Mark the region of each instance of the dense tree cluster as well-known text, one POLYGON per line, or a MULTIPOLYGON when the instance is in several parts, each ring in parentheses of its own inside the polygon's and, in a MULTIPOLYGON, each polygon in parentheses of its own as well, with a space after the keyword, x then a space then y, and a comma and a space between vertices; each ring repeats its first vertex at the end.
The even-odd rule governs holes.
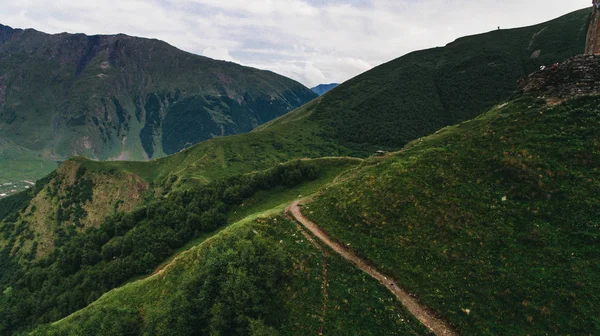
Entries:
POLYGON ((177 295, 170 299, 168 313, 148 317, 145 333, 157 335, 260 335, 278 334, 270 325, 277 325, 278 320, 268 320, 274 318, 274 314, 281 305, 277 293, 283 279, 285 266, 288 262, 280 246, 260 237, 249 230, 240 234, 221 239, 203 254, 202 264, 194 266, 193 277, 187 280, 177 295))
MULTIPOLYGON (((81 308, 97 299, 101 294, 122 284, 133 277, 151 272, 158 264, 187 242, 203 232, 210 232, 226 223, 226 213, 230 207, 238 205, 258 191, 284 186, 292 186, 318 177, 317 166, 300 161, 278 166, 268 171, 234 177, 182 192, 173 192, 134 211, 112 215, 98 228, 89 228, 84 232, 79 232, 72 227, 60 227, 55 240, 55 248, 49 256, 15 272, 0 285, 0 290, 11 288, 10 293, 0 296, 0 334, 10 334, 16 330, 57 320, 81 308)), ((4 264, 9 253, 6 249, 0 256, 4 264)))
POLYGON ((163 296, 157 299, 155 308, 141 311, 133 307, 118 307, 102 306, 92 311, 83 311, 76 316, 77 324, 69 326, 66 330, 45 326, 37 329, 34 335, 95 335, 100 334, 108 336, 135 335, 223 335, 275 336, 279 333, 273 326, 279 325, 278 309, 282 304, 279 294, 285 275, 284 271, 290 262, 281 247, 270 239, 255 234, 253 229, 246 228, 221 236, 202 251, 202 257, 192 264, 187 265, 186 275, 172 295, 163 296))

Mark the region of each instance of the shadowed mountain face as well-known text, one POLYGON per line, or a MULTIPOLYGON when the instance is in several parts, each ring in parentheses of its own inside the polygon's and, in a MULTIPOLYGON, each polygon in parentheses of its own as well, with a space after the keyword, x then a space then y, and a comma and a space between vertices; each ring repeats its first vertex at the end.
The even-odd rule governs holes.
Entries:
POLYGON ((213 137, 246 132, 307 102, 315 97, 311 91, 293 80, 271 73, 186 53, 160 41, 120 35, 106 36, 93 36, 64 34, 50 35, 32 30, 20 30, 0 25, 0 133, 4 140, 39 153, 46 159, 61 159, 74 155, 82 155, 96 159, 147 159, 174 153, 188 146, 213 137))

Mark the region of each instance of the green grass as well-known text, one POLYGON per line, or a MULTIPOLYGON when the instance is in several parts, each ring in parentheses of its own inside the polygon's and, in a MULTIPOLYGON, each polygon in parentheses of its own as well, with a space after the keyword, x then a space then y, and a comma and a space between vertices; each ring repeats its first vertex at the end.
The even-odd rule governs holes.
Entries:
MULTIPOLYGON (((78 211, 72 204, 90 204, 86 202, 114 201, 118 203, 106 204, 110 213, 117 212, 117 204, 125 205, 129 197, 119 202, 111 197, 131 195, 131 186, 115 193, 109 185, 113 182, 122 187, 116 176, 122 176, 128 183, 128 174, 103 168, 101 164, 82 159, 76 159, 65 163, 42 194, 35 197, 26 210, 20 200, 9 198, 15 205, 3 202, 15 209, 0 217, 10 217, 1 227, 4 236, 0 240, 4 247, 1 252, 10 253, 12 257, 2 254, 2 261, 21 261, 22 271, 33 279, 44 273, 48 284, 53 283, 52 297, 41 293, 41 288, 29 285, 29 281, 4 282, 4 288, 11 286, 15 288, 10 302, 0 303, 4 316, 10 316, 9 310, 17 310, 33 315, 29 324, 12 327, 8 323, 21 323, 8 317, 4 328, 25 329, 61 318, 85 306, 105 292, 153 271, 163 263, 167 263, 179 253, 215 235, 229 224, 236 222, 245 217, 249 220, 274 207, 281 207, 301 194, 310 195, 331 182, 340 174, 360 164, 363 160, 348 158, 324 158, 312 160, 293 161, 270 169, 207 185, 191 186, 187 191, 174 191, 164 197, 160 195, 147 203, 141 197, 133 207, 122 212, 131 212, 106 218, 89 226, 90 212, 78 211), (111 244, 120 246, 124 236, 131 242, 139 255, 134 257, 131 249, 111 248, 111 244), (76 304, 56 306, 54 298, 67 296, 76 304), (97 258, 84 266, 76 260, 84 254, 97 258), (99 194, 95 190, 101 185, 95 182, 102 177, 109 180, 102 184, 108 188, 99 194), (76 229, 69 221, 80 214, 79 221, 86 229, 76 229), (111 251, 125 251, 126 256, 101 258, 111 251), (31 313, 30 304, 40 307, 42 302, 50 307, 31 313), (121 262, 135 262, 136 266, 115 264, 121 262), (73 193, 62 194, 56 190, 72 190, 73 193), (81 182, 87 178, 95 179, 88 184, 81 182), (99 199, 103 195, 114 195, 104 200, 99 199), (94 252, 82 252, 86 248, 91 248, 94 252), (59 274, 52 268, 62 268, 59 274), (265 189, 272 189, 273 193, 266 193, 265 189), (42 294, 45 299, 33 297, 42 294), (60 206, 60 212, 53 209, 60 206), (70 183, 77 187, 72 189, 70 183)), ((100 207, 96 204, 94 210, 100 207)))
POLYGON ((267 169, 277 164, 295 159, 327 157, 332 156, 342 156, 352 153, 347 149, 323 139, 321 127, 313 122, 304 120, 300 123, 291 125, 283 124, 276 127, 246 134, 212 139, 204 142, 171 156, 147 162, 102 162, 92 161, 81 158, 75 158, 90 169, 107 170, 113 169, 120 170, 140 176, 149 182, 160 184, 172 179, 177 182, 176 186, 185 187, 190 184, 201 184, 228 177, 267 169))
POLYGON ((352 246, 355 251, 395 278, 424 303, 454 325, 461 334, 494 335, 559 334, 588 335, 600 333, 600 311, 597 302, 600 248, 599 214, 600 208, 600 142, 598 130, 600 126, 600 97, 587 97, 552 106, 531 98, 523 98, 497 108, 471 121, 444 129, 433 135, 411 143, 402 151, 384 159, 371 159, 353 176, 338 185, 330 187, 305 208, 305 213, 337 239, 352 246))
POLYGON ((271 325, 282 335, 299 335, 314 334, 322 327, 327 335, 347 335, 350 329, 365 335, 428 335, 427 331, 406 312, 385 288, 334 253, 326 257, 329 283, 327 309, 323 317, 322 310, 324 299, 322 287, 323 277, 323 254, 304 238, 294 224, 279 216, 250 222, 244 221, 230 227, 219 234, 185 253, 161 274, 131 283, 108 293, 86 308, 58 322, 40 328, 34 335, 77 335, 96 320, 113 319, 103 323, 105 335, 114 335, 105 327, 126 316, 134 315, 142 320, 140 334, 146 332, 165 317, 170 315, 169 309, 186 284, 194 279, 196 272, 206 263, 205 259, 212 249, 219 249, 224 244, 231 246, 242 240, 263 241, 279 250, 286 261, 286 266, 282 271, 284 282, 277 288, 276 299, 282 305, 262 317, 267 321, 277 321, 271 325))
MULTIPOLYGON (((91 173, 133 173, 150 183, 148 198, 198 188, 217 180, 263 170, 294 159, 352 155, 366 157, 376 149, 399 149, 409 143, 403 151, 385 159, 369 158, 309 207, 316 221, 393 276, 464 333, 489 334, 555 333, 596 330, 598 312, 586 299, 598 289, 592 280, 598 273, 592 262, 598 238, 594 232, 597 209, 598 168, 595 100, 581 99, 554 109, 528 98, 494 109, 472 121, 444 129, 425 139, 412 141, 444 126, 474 117, 513 94, 516 80, 540 66, 562 60, 582 52, 589 9, 540 25, 519 29, 498 31, 462 38, 447 46, 413 53, 381 66, 347 82, 330 93, 247 134, 209 140, 168 157, 147 162, 100 162, 79 158, 72 159, 91 173), (568 259, 567 254, 582 255, 582 259, 568 259), (542 51, 538 59, 530 56, 537 50, 542 51)), ((242 219, 247 221, 294 198, 312 194, 324 184, 317 182, 292 189, 277 189, 272 193, 260 192, 229 214, 231 223, 242 219)), ((73 98, 65 108, 83 109, 91 91, 113 87, 94 80, 93 67, 83 74, 71 92, 73 98)), ((170 61, 166 69, 159 64, 144 64, 157 73, 165 87, 157 94, 169 101, 184 82, 170 61)), ((133 326, 147 315, 138 306, 122 311, 133 326)), ((81 135, 76 132, 55 140, 54 148, 63 151, 81 135)), ((328 180, 354 165, 351 159, 337 166, 330 160, 328 180)), ((212 241, 231 229, 203 236, 185 247, 212 241)), ((136 97, 117 97, 125 109, 135 109, 136 97)), ((346 330, 355 329, 354 322, 367 320, 339 318, 346 330)), ((240 93, 246 83, 240 69, 231 75, 240 81, 240 93)), ((130 129, 138 133, 142 127, 132 117, 130 129)), ((119 311, 112 307, 97 316, 108 316, 119 311)), ((133 141, 128 148, 142 148, 142 142, 133 141)), ((162 296, 155 287, 149 298, 162 296)), ((112 147, 102 151, 111 155, 118 153, 112 147)), ((289 328, 298 325, 307 329, 300 321, 289 324, 289 328)), ((101 57, 89 64, 99 66, 101 57)), ((42 145, 34 150, 47 153, 42 145)), ((139 305, 148 304, 141 295, 139 305)), ((42 105, 29 108, 39 112, 42 105)), ((167 48, 157 51, 170 55, 167 48)), ((39 123, 52 124, 40 117, 39 123)), ((165 311, 153 310, 162 317, 165 311)))

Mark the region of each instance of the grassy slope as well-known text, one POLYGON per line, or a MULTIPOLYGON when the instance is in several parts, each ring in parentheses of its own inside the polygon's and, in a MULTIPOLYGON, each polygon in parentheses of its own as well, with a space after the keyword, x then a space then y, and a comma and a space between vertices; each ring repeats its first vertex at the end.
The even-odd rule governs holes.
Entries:
MULTIPOLYGON (((291 189, 284 189, 267 194, 259 193, 231 212, 229 218, 231 225, 212 234, 203 236, 192 242, 166 264, 157 267, 165 270, 158 275, 140 279, 110 292, 86 308, 50 326, 43 326, 33 333, 46 334, 75 335, 81 333, 87 327, 114 314, 123 315, 132 314, 141 316, 146 326, 151 328, 168 315, 167 308, 173 305, 173 301, 202 265, 204 254, 215 245, 235 245, 236 241, 255 235, 261 236, 272 244, 283 246, 286 257, 290 262, 284 271, 286 275, 284 285, 279 288, 278 296, 285 304, 283 309, 269 312, 280 324, 275 326, 284 334, 299 335, 316 332, 323 325, 326 334, 343 335, 349 330, 359 330, 366 335, 389 335, 428 334, 422 326, 412 318, 384 288, 336 255, 328 253, 327 259, 328 295, 325 322, 321 323, 323 301, 322 286, 323 281, 322 254, 302 236, 295 225, 278 216, 287 204, 301 195, 310 195, 334 181, 335 177, 359 164, 361 160, 339 159, 320 159, 312 161, 323 168, 319 179, 291 189)), ((109 323, 103 323, 105 335, 113 335, 108 329, 109 323)), ((92 326, 96 332, 103 327, 92 326)), ((153 333, 163 334, 154 328, 153 333)))
POLYGON ((259 191, 254 195, 248 199, 240 206, 236 207, 228 212, 227 217, 228 224, 214 232, 200 235, 197 239, 192 240, 182 247, 170 258, 164 261, 158 268, 159 269, 170 262, 180 254, 212 237, 230 226, 240 222, 246 222, 254 220, 258 217, 266 217, 282 212, 289 203, 298 198, 313 195, 326 186, 334 182, 338 176, 342 175, 347 171, 355 169, 363 162, 359 159, 343 158, 330 158, 326 159, 321 159, 309 160, 320 168, 320 174, 318 179, 306 182, 296 187, 280 187, 274 190, 266 191, 259 191))
MULTIPOLYGON (((277 163, 300 157, 317 157, 325 155, 341 155, 365 152, 392 140, 394 148, 417 136, 418 132, 406 138, 397 130, 416 129, 412 126, 436 127, 441 119, 445 124, 453 122, 436 114, 440 111, 453 111, 449 108, 440 110, 419 110, 415 102, 432 98, 401 88, 398 79, 411 74, 427 72, 420 68, 415 71, 416 53, 407 56, 378 68, 347 83, 326 96, 247 135, 221 138, 205 142, 170 157, 145 163, 137 162, 117 162, 103 163, 84 161, 87 167, 103 170, 114 168, 139 175, 149 182, 162 183, 172 174, 178 179, 182 187, 189 186, 186 182, 195 181, 205 182, 223 177, 267 168, 277 163), (362 123, 366 128, 365 132, 351 132, 365 135, 360 144, 340 133, 341 129, 351 130, 357 123, 362 123), (400 106, 405 103, 424 114, 399 118, 397 113, 404 113, 400 106), (376 106, 382 106, 377 118, 362 118, 376 106), (395 125, 395 120, 410 122, 405 125, 395 125), (414 97, 415 101, 403 102, 410 97, 414 97), (391 127, 393 131, 387 132, 385 127, 391 127), (358 110, 366 112, 356 116, 358 110), (386 78, 380 83, 379 77, 386 78), (384 134, 383 139, 376 134, 384 134), (339 125, 342 121, 349 124, 339 125)), ((437 81, 427 81, 413 83, 410 88, 421 88, 420 92, 431 93, 430 86, 442 85, 439 95, 451 88, 445 84, 452 83, 466 92, 472 92, 473 97, 466 97, 446 92, 445 97, 458 97, 446 106, 461 106, 466 101, 475 101, 473 105, 463 106, 466 112, 454 121, 476 113, 474 106, 491 104, 502 99, 501 95, 495 96, 496 92, 508 92, 508 88, 497 90, 505 84, 514 86, 513 76, 517 73, 510 70, 516 65, 535 66, 537 62, 548 63, 570 55, 578 50, 579 42, 577 37, 585 23, 587 12, 577 12, 548 24, 531 28, 491 33, 459 40, 446 48, 421 52, 431 56, 422 58, 424 66, 433 59, 442 64, 432 74, 440 76, 437 81), (511 55, 527 49, 532 40, 531 48, 543 50, 550 49, 554 52, 543 52, 538 60, 519 63, 511 55), (460 85, 467 85, 477 79, 476 74, 482 77, 490 77, 491 82, 480 82, 470 91, 460 85), (496 45, 507 54, 506 58, 491 62, 487 57, 497 52, 496 45), (487 72, 504 74, 500 77, 481 76, 487 72), (473 45, 488 46, 493 49, 473 49, 473 45), (479 54, 473 50, 485 51, 485 58, 479 54), (533 39, 530 33, 542 31, 533 39), (466 52, 466 56, 461 58, 460 54, 466 52), (457 71, 448 71, 451 67, 457 71), (514 41, 509 37, 515 35, 514 41), (525 39, 528 45, 524 48, 525 39)), ((436 105, 435 100, 429 100, 432 106, 436 105)))
MULTIPOLYGON (((304 238, 295 225, 278 216, 267 220, 243 221, 186 252, 161 274, 137 281, 110 292, 88 307, 65 319, 40 329, 32 334, 65 335, 79 335, 85 326, 112 314, 130 313, 141 316, 144 324, 141 332, 149 332, 167 314, 167 309, 184 286, 204 264, 204 255, 211 249, 222 249, 222 245, 235 246, 236 242, 245 239, 264 239, 274 246, 279 245, 289 263, 284 270, 285 281, 277 294, 279 300, 285 304, 265 318, 277 321, 276 327, 282 335, 303 335, 316 333, 322 325, 326 335, 347 335, 348 330, 360 331, 361 335, 426 335, 425 329, 408 314, 383 287, 336 255, 326 256, 329 283, 326 314, 321 314, 324 298, 322 289, 323 277, 323 254, 304 238)), ((154 328, 155 335, 165 334, 154 328)), ((109 330, 104 335, 113 335, 109 330)))
POLYGON ((3 218, 9 216, 0 214, 0 230, 3 234, 0 238, 0 248, 10 247, 13 255, 26 256, 31 259, 37 259, 45 256, 54 249, 54 241, 63 229, 82 232, 89 227, 97 227, 103 222, 105 217, 117 212, 130 212, 144 202, 142 197, 148 190, 148 184, 137 176, 116 171, 88 171, 76 160, 70 160, 65 162, 55 171, 32 189, 2 201, 0 207, 8 207, 12 200, 22 200, 22 204, 13 208, 14 217, 2 223, 3 218), (81 207, 83 211, 79 216, 74 208, 81 207), (62 218, 58 218, 58 208, 61 208, 62 218), (19 209, 20 213, 14 214, 19 209))
MULTIPOLYGON (((245 201, 237 207, 231 209, 227 215, 228 222, 232 223, 242 218, 252 218, 257 213, 261 213, 271 208, 276 207, 282 208, 284 204, 288 203, 302 194, 307 195, 311 194, 330 183, 340 174, 355 167, 363 161, 349 158, 327 158, 312 160, 308 163, 318 169, 319 174, 316 180, 306 182, 295 187, 272 187, 271 192, 259 191, 245 201)), ((46 253, 50 251, 47 247, 52 247, 52 241, 62 235, 64 244, 64 235, 56 229, 62 225, 64 229, 69 229, 73 225, 58 224, 53 220, 54 212, 49 212, 38 203, 30 202, 38 207, 34 210, 33 205, 28 206, 26 201, 24 212, 14 220, 9 220, 1 225, 0 229, 4 232, 4 239, 0 240, 2 246, 7 243, 14 247, 13 252, 22 254, 21 259, 23 266, 31 266, 24 261, 34 258, 29 251, 37 248, 38 255, 42 252, 46 253), (48 215, 49 220, 32 222, 37 213, 48 215), (46 241, 34 243, 42 236, 46 241), (38 227, 44 230, 48 232, 39 232, 38 227), (51 244, 41 244, 47 241, 51 244)), ((98 172, 83 165, 79 165, 76 160, 65 163, 61 168, 60 174, 65 175, 67 179, 84 167, 88 169, 84 172, 96 177, 109 176, 118 176, 122 174, 105 170, 98 172), (71 169, 65 173, 67 165, 73 166, 77 169, 71 169)), ((213 232, 201 232, 197 239, 192 240, 177 250, 173 250, 174 255, 189 248, 220 232, 225 227, 221 227, 213 232)), ((92 293, 88 292, 83 292, 84 297, 93 294, 97 296, 105 291, 122 284, 128 279, 124 277, 123 281, 97 292, 92 293)), ((35 200, 40 200, 47 198, 49 194, 54 192, 47 191, 29 196, 35 200)), ((153 264, 148 264, 149 269, 155 266, 172 253, 164 254, 160 258, 155 260, 153 264)), ((46 189, 56 190, 61 188, 51 180, 46 189)), ((83 286, 80 279, 73 279, 73 288, 83 286)), ((91 268, 87 274, 97 274, 100 267, 91 271, 91 268)), ((104 201, 94 196, 93 201, 98 202, 104 201)), ((12 198, 4 200, 2 204, 7 204, 12 198)), ((56 253, 63 255, 64 247, 56 253)), ((27 327, 31 328, 35 326, 32 321, 27 327)), ((143 227, 143 223, 138 223, 137 227, 143 227)), ((134 273, 130 276, 135 276, 146 271, 139 273, 134 273)), ((8 263, 9 258, 0 261, 8 263)), ((1 219, 5 216, 0 212, 1 219)), ((17 208, 23 205, 15 204, 17 208)), ((11 285, 5 283, 5 288, 11 285)), ((120 203, 121 207, 127 203, 120 203)), ((9 259, 16 261, 16 257, 9 259)), ((88 218, 83 217, 82 222, 88 218)), ((43 188, 40 183, 39 187, 43 188)), ((54 321, 50 319, 46 321, 54 321)))
MULTIPOLYGON (((517 80, 538 69, 540 65, 553 64, 583 52, 590 10, 585 9, 542 24, 523 28, 495 31, 483 34, 461 38, 444 47, 414 52, 377 67, 344 83, 331 92, 321 97, 320 102, 308 119, 320 125, 326 130, 324 137, 338 144, 364 154, 380 149, 400 149, 410 141, 432 133, 445 126, 470 119, 509 98, 515 90, 517 80)), ((267 129, 305 117, 305 111, 301 109, 258 128, 267 129)))
POLYGON ((597 304, 600 240, 598 214, 600 210, 600 140, 598 136, 600 127, 599 97, 587 97, 552 106, 527 98, 496 108, 472 121, 444 129, 433 135, 412 143, 403 151, 365 166, 357 176, 327 190, 306 208, 306 214, 343 243, 348 243, 360 254, 394 277, 418 298, 456 326, 462 334, 512 335, 537 334, 599 334, 600 312, 597 304))
MULTIPOLYGON (((5 199, 0 205, 13 209, 6 213, 0 211, 0 227, 5 234, 0 239, 0 247, 10 246, 14 245, 13 255, 28 255, 35 243, 37 253, 37 257, 43 257, 53 249, 53 241, 56 237, 59 228, 70 229, 77 216, 72 214, 58 223, 56 208, 60 206, 65 213, 79 205, 85 210, 85 214, 75 221, 79 222, 77 231, 82 231, 89 227, 97 227, 102 223, 105 217, 118 212, 129 212, 145 203, 144 197, 151 197, 152 190, 147 194, 148 186, 144 181, 122 169, 116 169, 112 164, 121 165, 117 162, 111 163, 94 162, 83 158, 75 158, 62 164, 44 185, 14 197, 5 199), (89 200, 67 191, 87 180, 92 182, 85 192, 89 192, 89 200), (2 219, 10 215, 15 216, 3 224, 2 219), (74 177, 80 171, 85 172, 80 176, 74 177)), ((230 223, 251 215, 291 201, 300 195, 312 194, 343 172, 360 164, 363 160, 351 158, 323 158, 308 160, 319 168, 320 175, 317 180, 304 183, 300 186, 293 188, 281 186, 268 192, 259 191, 238 209, 231 211, 228 215, 230 223)), ((222 178, 245 173, 230 170, 222 178)), ((185 188, 197 188, 195 184, 186 183, 185 188)), ((191 242, 183 250, 204 238, 191 242)))

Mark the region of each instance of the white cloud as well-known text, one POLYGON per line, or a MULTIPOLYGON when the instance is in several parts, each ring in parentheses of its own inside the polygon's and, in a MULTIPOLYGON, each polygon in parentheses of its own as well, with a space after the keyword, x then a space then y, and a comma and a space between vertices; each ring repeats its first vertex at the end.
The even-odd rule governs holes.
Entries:
POLYGON ((0 23, 22 28, 29 27, 52 33, 67 31, 91 34, 111 34, 118 33, 162 39, 186 51, 274 71, 300 81, 306 85, 311 86, 325 82, 340 82, 382 63, 414 50, 444 45, 461 36, 493 30, 498 26, 505 28, 529 25, 545 21, 589 5, 589 0, 315 0, 76 0, 18 0, 3 4, 0 10, 0 23))

